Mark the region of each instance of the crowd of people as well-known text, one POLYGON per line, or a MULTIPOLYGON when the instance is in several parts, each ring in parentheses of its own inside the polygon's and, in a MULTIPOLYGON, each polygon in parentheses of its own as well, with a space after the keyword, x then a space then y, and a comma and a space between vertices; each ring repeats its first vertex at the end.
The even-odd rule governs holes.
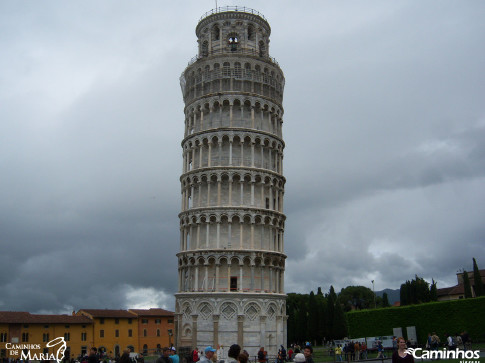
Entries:
MULTIPOLYGON (((247 363, 251 360, 248 352, 244 350, 236 343, 229 347, 227 358, 222 345, 214 349, 210 345, 201 350, 196 347, 185 360, 189 363, 219 363, 221 359, 225 363, 247 363)), ((303 363, 313 363, 313 349, 310 343, 306 342, 302 347, 297 344, 292 344, 286 349, 281 345, 276 356, 269 356, 264 347, 260 347, 254 359, 259 363, 284 363, 288 362, 303 363)), ((465 330, 460 334, 445 334, 445 340, 443 343, 435 332, 428 334, 425 349, 436 350, 443 346, 450 350, 458 349, 471 350, 471 341, 468 334, 465 330)), ((74 363, 122 363, 144 363, 143 355, 132 357, 128 348, 124 350, 122 355, 118 357, 112 357, 104 352, 98 352, 96 348, 92 347, 88 355, 80 357, 78 361, 66 358, 67 362, 74 363)), ((368 349, 365 342, 355 341, 350 341, 344 344, 331 344, 334 348, 334 353, 337 361, 355 361, 368 359, 368 349)), ((414 363, 414 357, 406 352, 407 347, 414 346, 410 342, 401 337, 394 337, 393 346, 392 363, 414 363)), ((181 360, 174 346, 162 348, 161 355, 155 363, 181 363, 181 360)), ((377 341, 376 347, 378 353, 377 358, 383 359, 387 357, 381 341, 377 341)))
POLYGON ((428 336, 426 344, 426 349, 437 350, 442 344, 450 350, 462 349, 462 350, 466 351, 471 349, 471 340, 467 331, 464 331, 461 333, 450 334, 446 333, 445 336, 446 340, 442 343, 439 337, 435 332, 431 333, 428 333, 428 336))
MULTIPOLYGON (((187 360, 191 363, 209 363, 211 362, 216 363, 223 360, 227 363, 247 363, 250 359, 249 353, 241 348, 238 344, 232 344, 227 353, 228 360, 224 359, 224 351, 222 346, 219 346, 217 350, 209 346, 202 350, 200 350, 196 347, 191 353, 187 360)), ((287 350, 282 344, 276 356, 269 356, 264 347, 260 347, 254 359, 259 363, 283 363, 292 361, 299 363, 314 363, 312 356, 313 354, 313 349, 309 343, 302 349, 297 345, 291 345, 287 350)), ((168 362, 157 362, 158 363, 170 363, 168 362)))

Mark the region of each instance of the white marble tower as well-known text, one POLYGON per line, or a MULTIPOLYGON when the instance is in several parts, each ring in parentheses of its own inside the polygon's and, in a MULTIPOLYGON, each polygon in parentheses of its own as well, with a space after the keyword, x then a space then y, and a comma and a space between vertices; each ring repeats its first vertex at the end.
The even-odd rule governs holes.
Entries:
POLYGON ((179 347, 229 346, 237 342, 253 356, 262 345, 271 354, 275 354, 280 344, 286 345, 286 312, 284 286, 284 271, 285 267, 283 202, 285 181, 283 174, 283 155, 284 143, 282 138, 284 74, 275 60, 269 56, 269 39, 271 28, 263 15, 252 9, 237 7, 224 7, 204 13, 197 26, 198 54, 189 62, 180 79, 185 106, 185 134, 182 142, 183 156, 183 172, 181 176, 180 251, 177 255, 179 278, 175 309, 176 341, 179 347))

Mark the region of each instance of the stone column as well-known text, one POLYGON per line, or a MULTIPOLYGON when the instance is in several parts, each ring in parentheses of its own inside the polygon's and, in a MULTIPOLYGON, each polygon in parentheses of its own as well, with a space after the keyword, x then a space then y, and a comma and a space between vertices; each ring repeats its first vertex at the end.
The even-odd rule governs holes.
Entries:
POLYGON ((206 220, 206 248, 209 248, 209 244, 210 228, 210 220, 206 220))
POLYGON ((253 264, 252 263, 250 267, 251 271, 251 275, 250 286, 250 291, 253 291, 254 289, 255 275, 254 271, 255 265, 253 264))
POLYGON ((229 194, 228 198, 228 202, 229 206, 232 206, 232 191, 233 177, 231 173, 229 176, 229 185, 228 190, 229 188, 228 194, 229 194))
POLYGON ((266 336, 266 316, 261 315, 260 318, 260 342, 259 346, 262 347, 267 347, 266 336))
POLYGON ((255 202, 254 199, 254 195, 255 181, 253 180, 251 180, 251 192, 250 205, 253 206, 254 206, 255 202))
MULTIPOLYGON (((233 125, 233 106, 231 103, 230 105, 229 117, 230 119, 230 126, 232 129, 233 125)), ((231 78, 231 83, 232 81, 232 76, 231 78)), ((232 87, 231 88, 232 90, 232 87)))
POLYGON ((195 276, 194 291, 198 291, 199 289, 199 280, 198 282, 199 269, 198 265, 199 264, 195 265, 195 276))
MULTIPOLYGON (((218 337, 219 333, 219 315, 212 315, 213 323, 213 347, 217 347, 219 343, 218 337)), ((195 348, 195 345, 194 346, 195 348)))
POLYGON ((253 142, 251 142, 251 167, 254 167, 254 162, 255 158, 254 157, 254 153, 255 143, 253 142))
POLYGON ((240 165, 240 166, 244 166, 244 152, 243 147, 244 143, 242 140, 240 143, 241 149, 240 158, 241 156, 240 165))
POLYGON ((240 249, 243 249, 243 224, 244 222, 241 218, 240 220, 240 249))
POLYGON ((208 167, 211 167, 211 158, 212 152, 211 154, 212 150, 212 141, 209 141, 208 144, 208 149, 209 147, 208 154, 208 167))
POLYGON ((244 265, 239 265, 240 271, 239 270, 240 279, 239 277, 240 282, 239 287, 239 292, 243 292, 243 269, 244 265))
POLYGON ((232 150, 233 142, 232 138, 229 142, 229 166, 232 166, 232 150))
POLYGON ((214 286, 215 287, 214 290, 215 291, 217 292, 218 291, 219 283, 219 274, 220 276, 219 269, 220 265, 218 264, 216 264, 216 276, 214 286))
POLYGON ((254 110, 254 106, 251 106, 251 128, 253 128, 254 130, 255 126, 254 110))
POLYGON ((231 263, 232 262, 228 261, 227 270, 227 290, 228 292, 232 291, 230 289, 230 285, 231 269, 231 263))
POLYGON ((193 347, 197 346, 197 319, 198 315, 196 314, 192 314, 192 345, 193 347))
POLYGON ((228 246, 226 247, 231 248, 232 244, 232 220, 230 221, 228 221, 228 246))
MULTIPOLYGON (((210 205, 210 191, 211 187, 210 189, 211 182, 209 178, 207 181, 207 197, 206 206, 209 207, 210 205)), ((210 178, 210 176, 207 177, 210 178)))
POLYGON ((221 175, 218 175, 217 182, 217 205, 220 206, 221 204, 221 181, 222 183, 221 177, 222 179, 221 175))
POLYGON ((181 334, 182 328, 181 330, 182 320, 182 314, 178 313, 175 313, 174 316, 174 326, 175 330, 174 334, 175 338, 175 343, 177 347, 180 346, 181 342, 180 341, 181 334))
POLYGON ((209 289, 208 288, 209 281, 208 280, 208 266, 206 263, 205 268, 205 275, 204 280, 205 282, 204 287, 204 291, 206 291, 206 293, 209 289))
POLYGON ((217 223, 216 231, 217 235, 216 240, 216 248, 219 249, 220 247, 220 225, 221 221, 219 220, 215 222, 217 223))
POLYGON ((243 346, 244 338, 244 332, 243 328, 244 326, 244 322, 245 316, 243 315, 238 315, 237 319, 238 329, 238 333, 237 344, 241 346, 241 347, 243 346))
POLYGON ((243 195, 244 189, 244 179, 241 179, 240 182, 240 205, 243 205, 244 203, 244 193, 243 195))
POLYGON ((222 141, 219 141, 218 144, 218 149, 219 155, 218 160, 219 166, 222 166, 222 141))

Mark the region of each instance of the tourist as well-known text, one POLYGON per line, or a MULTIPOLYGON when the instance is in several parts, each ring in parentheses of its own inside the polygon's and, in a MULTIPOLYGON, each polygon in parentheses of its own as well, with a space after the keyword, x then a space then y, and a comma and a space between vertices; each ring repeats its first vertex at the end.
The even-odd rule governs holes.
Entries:
POLYGON ((241 348, 238 344, 235 344, 231 345, 228 351, 228 357, 230 358, 232 358, 228 361, 232 363, 237 361, 239 360, 239 356, 241 352, 241 348))
POLYGON ((440 339, 437 335, 434 331, 431 337, 431 349, 434 350, 438 350, 438 347, 440 343, 440 339))
POLYGON ((257 356, 258 358, 258 362, 261 363, 265 363, 266 361, 266 353, 265 355, 264 347, 260 347, 260 351, 259 349, 257 356))
POLYGON ((237 362, 242 363, 248 363, 249 359, 249 355, 246 353, 242 352, 238 355, 237 360, 237 362))
POLYGON ((99 361, 99 359, 97 355, 97 348, 95 347, 91 347, 90 352, 90 353, 87 360, 88 362, 89 363, 98 363, 99 361))
POLYGON ((367 353, 367 346, 365 340, 361 345, 361 357, 362 359, 366 359, 368 358, 367 353))
POLYGON ((403 337, 399 337, 397 340, 397 344, 398 348, 396 352, 395 350, 392 356, 392 363, 414 363, 414 359, 412 355, 407 353, 406 350, 407 347, 405 341, 403 337))
POLYGON ((172 362, 173 363, 179 363, 180 359, 180 358, 176 352, 176 348, 172 346, 170 349, 170 358, 172 362))
POLYGON ((162 350, 162 356, 157 359, 156 363, 172 363, 170 357, 170 352, 171 354, 170 348, 166 347, 165 346, 162 350))
POLYGON ((205 355, 201 356, 199 361, 202 363, 208 363, 212 362, 212 359, 216 350, 214 349, 210 346, 209 346, 204 349, 205 355))
POLYGON ((131 362, 130 353, 129 355, 130 351, 129 349, 124 349, 122 354, 118 362, 119 363, 133 363, 131 362))
POLYGON ((311 346, 309 345, 308 345, 304 347, 303 352, 304 355, 306 359, 306 363, 314 363, 313 358, 312 359, 313 350, 311 346))
POLYGON ((342 349, 340 344, 339 343, 335 349, 335 352, 337 360, 340 362, 342 361, 342 349))

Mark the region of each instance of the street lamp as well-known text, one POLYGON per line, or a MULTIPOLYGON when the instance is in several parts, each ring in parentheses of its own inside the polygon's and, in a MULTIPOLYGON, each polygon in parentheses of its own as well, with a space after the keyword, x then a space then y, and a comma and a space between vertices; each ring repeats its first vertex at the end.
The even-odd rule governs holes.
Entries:
POLYGON ((173 334, 172 331, 172 329, 168 329, 169 343, 169 347, 172 347, 171 338, 173 334))

